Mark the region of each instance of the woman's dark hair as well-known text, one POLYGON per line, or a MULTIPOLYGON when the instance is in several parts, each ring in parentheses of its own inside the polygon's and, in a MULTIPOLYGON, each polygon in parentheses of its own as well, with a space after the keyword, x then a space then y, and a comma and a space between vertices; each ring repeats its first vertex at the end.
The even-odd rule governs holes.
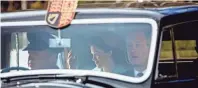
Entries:
POLYGON ((100 37, 98 36, 93 36, 95 37, 91 37, 91 39, 89 41, 90 47, 92 45, 96 47, 102 49, 100 50, 104 50, 104 52, 108 52, 112 50, 111 46, 107 45, 104 40, 100 37))
POLYGON ((89 41, 90 47, 92 45, 98 47, 96 48, 100 48, 101 49, 105 51, 103 52, 107 52, 112 51, 112 56, 113 60, 116 65, 119 64, 123 64, 121 65, 126 64, 127 64, 126 61, 127 55, 126 51, 125 46, 126 45, 124 41, 119 41, 123 44, 119 45, 119 49, 118 47, 114 47, 114 48, 106 44, 104 40, 100 37, 99 36, 97 37, 92 37, 89 41))

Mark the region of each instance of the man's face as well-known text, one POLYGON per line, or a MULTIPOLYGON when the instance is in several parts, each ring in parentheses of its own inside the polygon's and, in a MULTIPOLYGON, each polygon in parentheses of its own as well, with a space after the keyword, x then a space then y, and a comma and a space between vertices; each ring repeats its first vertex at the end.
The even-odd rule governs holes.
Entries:
POLYGON ((28 63, 32 70, 33 69, 48 69, 49 68, 50 70, 50 67, 55 65, 56 63, 56 59, 49 59, 51 58, 51 54, 50 56, 49 52, 45 51, 28 51, 29 55, 28 63))
POLYGON ((108 59, 110 59, 111 54, 107 53, 106 53, 102 50, 94 46, 91 46, 91 52, 93 56, 93 60, 98 68, 103 68, 103 67, 108 65, 109 63, 108 64, 108 59))
POLYGON ((132 65, 137 66, 147 65, 147 63, 149 52, 149 47, 148 47, 146 38, 144 34, 145 33, 135 33, 137 34, 129 35, 127 38, 127 48, 128 56, 128 60, 132 65))

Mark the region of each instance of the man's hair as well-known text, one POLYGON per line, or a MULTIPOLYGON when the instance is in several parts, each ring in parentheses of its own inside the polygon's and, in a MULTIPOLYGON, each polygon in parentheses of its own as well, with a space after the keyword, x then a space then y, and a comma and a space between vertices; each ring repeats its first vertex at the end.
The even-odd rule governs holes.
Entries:
POLYGON ((55 39, 52 35, 52 34, 45 32, 35 32, 31 33, 27 33, 27 38, 30 43, 28 45, 24 50, 31 50, 38 51, 47 50, 54 53, 56 52, 59 53, 57 52, 61 52, 65 49, 61 48, 53 48, 49 47, 49 40, 50 38, 55 39))
MULTIPOLYGON (((151 38, 152 36, 151 36, 152 34, 149 32, 148 34, 147 32, 142 32, 144 34, 144 37, 146 39, 146 43, 150 47, 150 44, 151 44, 151 38)), ((134 39, 129 37, 130 37, 134 37, 133 34, 131 34, 130 33, 127 35, 127 40, 134 39), (129 35, 132 35, 132 36, 129 35), (130 36, 130 37, 129 36, 130 36)), ((135 35, 136 37, 137 35, 135 35)), ((136 34, 136 33, 133 33, 136 34)))

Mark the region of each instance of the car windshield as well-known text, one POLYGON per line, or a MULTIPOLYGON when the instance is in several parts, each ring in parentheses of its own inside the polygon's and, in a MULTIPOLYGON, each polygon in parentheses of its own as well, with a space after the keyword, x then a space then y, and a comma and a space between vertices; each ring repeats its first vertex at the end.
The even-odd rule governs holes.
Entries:
POLYGON ((10 26, 2 27, 2 52, 6 52, 2 56, 2 58, 6 58, 9 64, 3 68, 14 67, 18 66, 28 68, 32 70, 45 69, 72 69, 83 70, 98 71, 118 74, 133 77, 140 77, 147 73, 151 72, 152 69, 148 70, 148 66, 151 50, 151 44, 153 29, 152 25, 150 23, 138 22, 125 22, 121 20, 117 20, 116 22, 102 23, 106 21, 99 20, 103 22, 99 22, 91 23, 92 22, 84 23, 74 23, 65 28, 58 31, 58 29, 54 29, 46 25, 16 26, 10 26))

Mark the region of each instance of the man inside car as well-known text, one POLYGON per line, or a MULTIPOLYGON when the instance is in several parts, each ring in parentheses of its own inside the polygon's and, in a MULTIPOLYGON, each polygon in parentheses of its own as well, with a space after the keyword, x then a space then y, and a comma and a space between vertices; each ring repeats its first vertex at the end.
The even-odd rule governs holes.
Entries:
POLYGON ((49 40, 50 38, 54 38, 51 34, 43 32, 41 33, 27 33, 27 38, 29 42, 28 46, 23 50, 27 50, 29 54, 28 62, 29 68, 30 66, 32 70, 37 69, 59 69, 57 65, 56 66, 58 55, 59 53, 63 51, 63 49, 59 48, 50 48, 49 45, 49 40))
POLYGON ((131 34, 127 36, 127 42, 126 40, 127 45, 127 49, 128 57, 127 62, 132 65, 133 69, 129 70, 130 71, 126 73, 131 73, 131 74, 133 73, 135 77, 139 77, 143 76, 146 70, 148 61, 149 51, 149 47, 150 37, 145 35, 146 34, 142 32, 138 32, 138 33, 131 34))

